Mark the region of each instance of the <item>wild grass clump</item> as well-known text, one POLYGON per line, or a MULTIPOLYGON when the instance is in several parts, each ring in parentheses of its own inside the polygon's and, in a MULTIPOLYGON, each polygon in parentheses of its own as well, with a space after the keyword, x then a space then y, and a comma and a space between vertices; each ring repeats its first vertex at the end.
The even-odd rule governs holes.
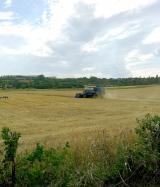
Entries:
POLYGON ((53 187, 92 187, 125 186, 143 186, 160 185, 160 116, 151 116, 149 113, 144 119, 138 120, 137 119, 138 125, 135 131, 135 135, 131 142, 128 138, 131 134, 119 139, 113 149, 112 143, 117 141, 110 141, 104 132, 89 143, 83 144, 84 148, 85 149, 73 147, 68 143, 63 147, 55 148, 47 148, 40 144, 37 144, 33 150, 24 154, 16 156, 16 154, 20 133, 12 132, 8 129, 4 128, 2 131, 2 137, 4 144, 4 153, 1 159, 0 176, 0 186, 29 186, 46 187, 44 186, 53 187))

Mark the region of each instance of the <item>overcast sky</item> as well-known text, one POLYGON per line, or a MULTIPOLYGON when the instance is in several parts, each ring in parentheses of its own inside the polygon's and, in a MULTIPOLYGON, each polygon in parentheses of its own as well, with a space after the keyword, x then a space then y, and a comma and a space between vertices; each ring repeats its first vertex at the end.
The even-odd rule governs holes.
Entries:
POLYGON ((26 75, 43 74, 47 76, 68 77, 82 77, 86 76, 111 77, 151 76, 160 75, 160 0, 0 0, 0 75, 26 75))

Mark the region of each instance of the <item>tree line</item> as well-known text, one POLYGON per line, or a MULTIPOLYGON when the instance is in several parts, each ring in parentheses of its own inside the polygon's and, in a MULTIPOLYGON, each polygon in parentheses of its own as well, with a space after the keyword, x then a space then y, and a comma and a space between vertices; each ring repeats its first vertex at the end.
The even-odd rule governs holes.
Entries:
POLYGON ((26 88, 46 89, 68 88, 83 88, 85 84, 86 85, 95 85, 108 87, 111 86, 128 86, 141 85, 145 85, 160 84, 160 78, 158 75, 154 77, 149 77, 143 78, 145 77, 127 78, 102 78, 94 77, 86 78, 88 77, 76 78, 62 78, 50 77, 46 77, 43 75, 39 75, 37 76, 1 76, 0 79, 0 88, 4 89, 7 88, 25 89, 26 88))

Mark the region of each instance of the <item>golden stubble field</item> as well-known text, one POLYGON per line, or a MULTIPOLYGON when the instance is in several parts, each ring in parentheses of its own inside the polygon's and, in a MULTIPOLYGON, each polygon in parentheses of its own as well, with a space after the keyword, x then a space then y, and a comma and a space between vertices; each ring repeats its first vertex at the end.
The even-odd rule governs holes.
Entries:
POLYGON ((146 87, 135 87, 109 88, 107 89, 105 98, 101 99, 77 99, 73 97, 78 90, 10 90, 0 91, 0 96, 9 96, 8 100, 0 99, 0 129, 6 126, 21 133, 22 134, 21 143, 25 147, 32 147, 37 141, 51 146, 59 142, 63 143, 74 139, 79 142, 82 140, 84 144, 86 138, 88 139, 94 137, 97 133, 101 131, 106 133, 110 136, 119 136, 124 131, 131 131, 136 125, 136 118, 142 118, 147 113, 156 114, 160 114, 160 86, 150 86, 146 87))

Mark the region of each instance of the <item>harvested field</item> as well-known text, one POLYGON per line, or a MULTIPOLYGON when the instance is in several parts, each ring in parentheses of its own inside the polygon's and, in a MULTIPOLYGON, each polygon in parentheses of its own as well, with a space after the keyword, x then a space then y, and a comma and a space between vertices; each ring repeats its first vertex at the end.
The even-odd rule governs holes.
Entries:
POLYGON ((59 142, 63 143, 72 139, 76 139, 78 141, 88 139, 94 137, 97 132, 102 130, 110 136, 118 136, 123 131, 131 131, 136 125, 136 118, 141 118, 147 113, 156 114, 160 114, 160 86, 150 86, 146 87, 137 87, 107 88, 105 99, 78 99, 74 98, 75 93, 79 91, 75 90, 5 90, 0 91, 0 96, 8 96, 8 99, 0 99, 0 128, 8 126, 12 129, 16 130, 22 134, 21 143, 28 148, 33 146, 37 142, 41 142, 49 145, 53 145, 59 142))

